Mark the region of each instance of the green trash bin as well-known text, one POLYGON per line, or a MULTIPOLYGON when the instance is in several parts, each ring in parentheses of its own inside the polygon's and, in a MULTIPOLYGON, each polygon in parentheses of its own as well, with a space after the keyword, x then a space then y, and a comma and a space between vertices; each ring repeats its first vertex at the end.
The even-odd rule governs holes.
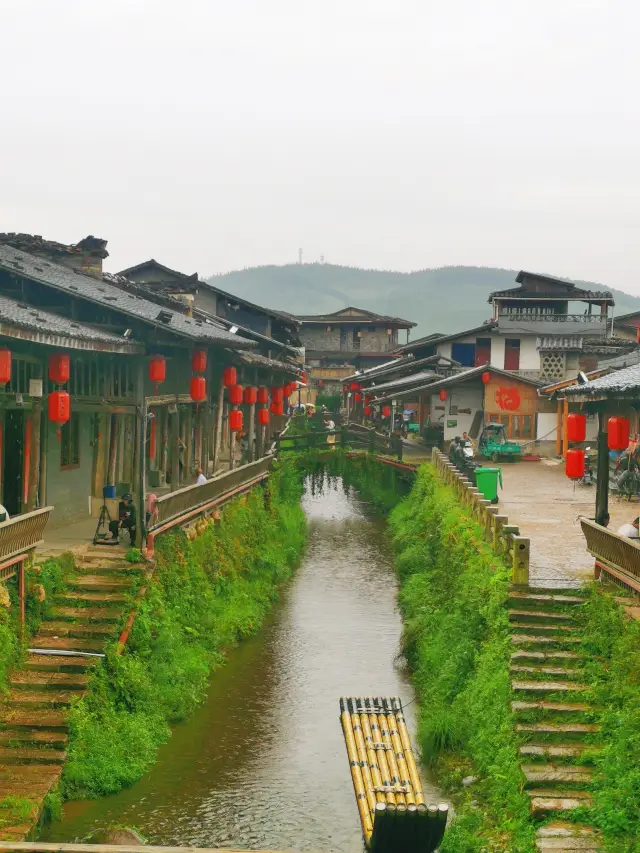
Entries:
POLYGON ((498 503, 498 481, 502 489, 502 473, 501 468, 485 467, 479 467, 475 469, 476 481, 476 486, 486 500, 490 500, 492 504, 498 503))

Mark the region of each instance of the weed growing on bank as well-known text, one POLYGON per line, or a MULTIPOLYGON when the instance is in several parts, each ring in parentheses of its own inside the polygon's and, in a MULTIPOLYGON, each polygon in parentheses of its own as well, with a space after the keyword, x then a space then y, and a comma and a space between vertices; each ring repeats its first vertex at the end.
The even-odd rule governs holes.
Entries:
POLYGON ((93 677, 88 695, 72 710, 69 758, 63 774, 63 791, 66 798, 92 796, 114 792, 138 780, 154 762, 158 746, 169 737, 169 723, 187 717, 204 697, 211 671, 223 662, 225 649, 257 631, 278 594, 278 586, 289 577, 300 556, 305 543, 305 519, 300 504, 302 489, 299 475, 290 463, 275 464, 267 486, 235 499, 223 508, 220 521, 200 525, 200 535, 191 541, 181 530, 165 534, 156 541, 157 567, 143 599, 125 653, 117 656, 115 647, 109 649, 104 666, 93 677))
POLYGON ((400 603, 405 623, 403 643, 420 703, 419 738, 424 761, 437 765, 441 778, 459 784, 462 774, 476 777, 446 834, 441 853, 470 853, 508 850, 512 853, 529 853, 534 850, 534 834, 518 758, 518 748, 510 708, 510 639, 505 601, 508 593, 509 571, 484 540, 482 532, 448 487, 442 485, 430 465, 420 468, 412 493, 391 512, 389 524, 396 552, 396 565, 401 584, 400 603))

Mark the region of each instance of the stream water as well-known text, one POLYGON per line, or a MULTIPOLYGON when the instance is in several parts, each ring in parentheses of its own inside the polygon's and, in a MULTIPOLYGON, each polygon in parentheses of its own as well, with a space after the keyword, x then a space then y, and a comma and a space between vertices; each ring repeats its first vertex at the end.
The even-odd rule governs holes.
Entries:
MULTIPOLYGON (((309 521, 309 543, 302 563, 261 632, 230 653, 227 665, 215 674, 207 700, 187 722, 175 727, 170 741, 161 749, 155 767, 132 788, 96 801, 76 801, 65 804, 63 818, 46 827, 42 841, 78 841, 96 829, 119 823, 136 827, 154 844, 187 846, 358 853, 363 848, 359 821, 339 719, 338 699, 343 695, 400 695, 407 706, 407 715, 413 730, 413 691, 398 659, 401 622, 396 605, 397 586, 382 522, 354 492, 347 494, 340 480, 314 492, 308 487, 302 502, 309 521)), ((428 802, 443 799, 427 779, 424 791, 428 802)))

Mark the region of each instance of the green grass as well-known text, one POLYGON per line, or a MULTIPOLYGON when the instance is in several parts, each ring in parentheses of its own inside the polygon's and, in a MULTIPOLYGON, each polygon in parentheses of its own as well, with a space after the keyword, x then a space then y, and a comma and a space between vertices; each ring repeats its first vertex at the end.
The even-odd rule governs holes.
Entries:
POLYGON ((224 662, 224 650, 258 630, 278 593, 279 585, 290 576, 305 544, 305 519, 300 505, 301 481, 292 464, 276 465, 265 489, 258 488, 224 506, 220 522, 201 524, 198 537, 191 541, 181 530, 165 534, 156 541, 157 567, 147 595, 143 598, 125 654, 118 656, 113 648, 108 651, 106 660, 92 680, 89 694, 72 710, 69 759, 63 772, 64 797, 88 797, 115 792, 139 779, 153 764, 158 746, 169 737, 169 723, 186 718, 203 698, 212 672, 224 662))

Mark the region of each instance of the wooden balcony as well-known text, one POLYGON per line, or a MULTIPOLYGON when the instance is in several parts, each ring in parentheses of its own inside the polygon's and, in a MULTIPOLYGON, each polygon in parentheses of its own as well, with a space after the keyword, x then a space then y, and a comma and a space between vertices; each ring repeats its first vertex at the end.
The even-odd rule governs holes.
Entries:
POLYGON ((597 579, 604 573, 610 581, 623 588, 636 594, 640 594, 640 543, 636 544, 633 540, 622 536, 586 518, 581 518, 581 526, 586 539, 587 549, 595 558, 596 562, 595 574, 597 579))
POLYGON ((8 521, 0 523, 0 564, 5 567, 0 569, 0 581, 15 573, 15 569, 11 572, 10 567, 22 557, 29 554, 39 545, 43 543, 43 535, 53 507, 45 507, 34 511, 13 517, 8 521))

